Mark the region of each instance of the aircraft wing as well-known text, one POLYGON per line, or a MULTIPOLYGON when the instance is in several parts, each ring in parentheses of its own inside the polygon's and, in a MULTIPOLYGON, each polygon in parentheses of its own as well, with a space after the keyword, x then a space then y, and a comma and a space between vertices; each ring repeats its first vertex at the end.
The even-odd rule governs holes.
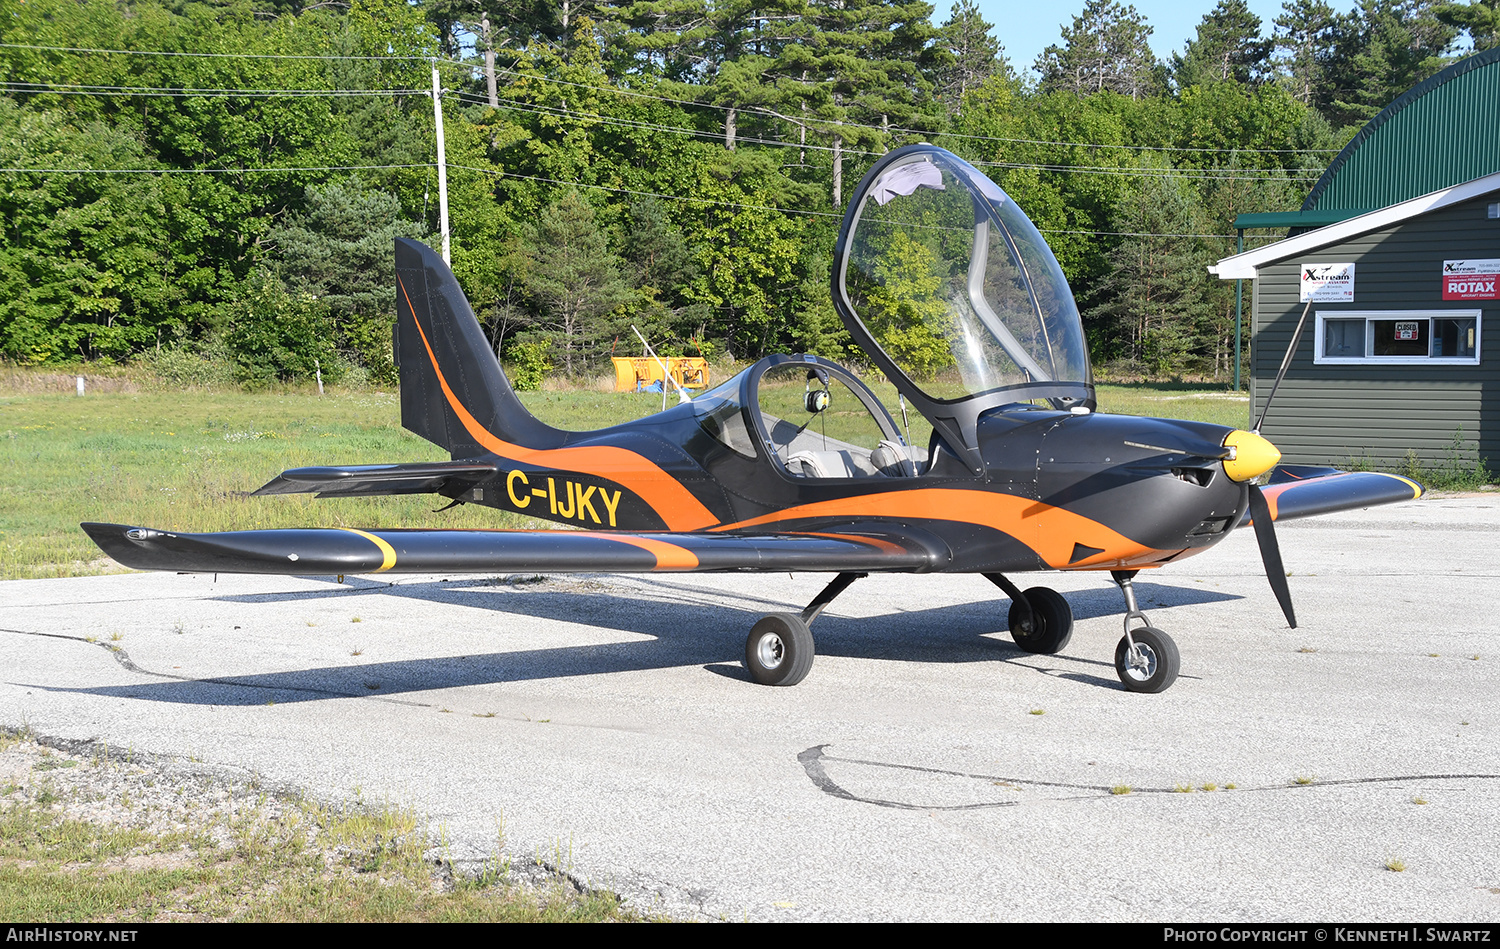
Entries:
MULTIPOLYGON (((1262 488, 1274 521, 1288 520, 1415 499, 1422 495, 1424 489, 1418 483, 1397 475, 1375 472, 1347 472, 1332 468, 1292 465, 1282 465, 1273 470, 1269 484, 1262 488)), ((1243 523, 1250 523, 1250 518, 1247 512, 1243 523)))
POLYGON ((515 572, 519 571, 625 573, 659 571, 925 572, 949 560, 947 545, 914 529, 902 531, 883 524, 834 532, 741 534, 399 529, 367 531, 351 529, 282 529, 194 534, 102 523, 83 523, 82 527, 106 554, 127 567, 145 570, 303 575, 399 573, 515 572))

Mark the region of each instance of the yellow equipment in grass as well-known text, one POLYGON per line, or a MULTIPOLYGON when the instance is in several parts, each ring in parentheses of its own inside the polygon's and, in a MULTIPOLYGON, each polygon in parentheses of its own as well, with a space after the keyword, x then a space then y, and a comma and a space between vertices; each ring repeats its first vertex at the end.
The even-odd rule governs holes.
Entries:
POLYGON ((649 356, 639 357, 612 357, 616 378, 616 391, 660 391, 660 387, 665 385, 663 365, 682 389, 705 389, 709 384, 709 368, 706 360, 700 357, 666 357, 659 359, 649 356))

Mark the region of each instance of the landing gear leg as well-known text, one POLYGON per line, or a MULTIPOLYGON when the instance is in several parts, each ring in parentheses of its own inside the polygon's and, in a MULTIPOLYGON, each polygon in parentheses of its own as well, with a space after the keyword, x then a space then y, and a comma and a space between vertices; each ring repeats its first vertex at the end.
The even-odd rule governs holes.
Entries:
POLYGON ((1013 583, 1000 573, 983 575, 1005 592, 1011 600, 1008 622, 1013 639, 1022 650, 1040 654, 1055 654, 1065 648, 1070 640, 1074 624, 1071 608, 1066 599, 1056 591, 1045 587, 1033 587, 1023 592, 1013 583))
POLYGON ((815 650, 810 625, 828 605, 855 580, 865 577, 866 573, 841 573, 822 590, 800 614, 778 613, 765 616, 753 626, 746 643, 745 664, 752 679, 761 685, 794 686, 805 678, 812 666, 815 650))
POLYGON ((1172 685, 1180 672, 1180 655, 1174 640, 1163 631, 1150 626, 1147 617, 1139 608, 1133 587, 1133 579, 1138 571, 1112 571, 1112 577, 1119 586, 1125 598, 1127 611, 1124 621, 1124 636, 1116 647, 1115 662, 1118 676, 1128 690, 1145 693, 1160 693, 1172 685), (1140 625, 1132 629, 1132 621, 1139 621, 1140 625))

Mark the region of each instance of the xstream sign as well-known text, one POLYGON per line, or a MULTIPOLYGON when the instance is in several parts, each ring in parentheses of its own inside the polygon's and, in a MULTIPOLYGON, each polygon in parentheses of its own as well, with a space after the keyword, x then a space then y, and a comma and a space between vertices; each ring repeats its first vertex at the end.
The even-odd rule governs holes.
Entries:
POLYGON ((1442 300, 1500 299, 1496 286, 1500 281, 1500 259, 1444 260, 1442 300))

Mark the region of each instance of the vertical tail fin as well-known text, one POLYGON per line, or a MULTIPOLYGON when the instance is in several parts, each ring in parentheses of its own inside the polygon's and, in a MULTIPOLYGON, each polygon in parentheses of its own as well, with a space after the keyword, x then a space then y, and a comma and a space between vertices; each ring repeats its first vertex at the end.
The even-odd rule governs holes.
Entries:
POLYGON ((406 429, 450 451, 453 458, 474 458, 493 450, 485 445, 486 436, 535 449, 561 446, 565 434, 535 419, 516 397, 453 273, 434 250, 419 242, 396 237, 397 318, 392 351, 399 369, 402 424, 406 429))

